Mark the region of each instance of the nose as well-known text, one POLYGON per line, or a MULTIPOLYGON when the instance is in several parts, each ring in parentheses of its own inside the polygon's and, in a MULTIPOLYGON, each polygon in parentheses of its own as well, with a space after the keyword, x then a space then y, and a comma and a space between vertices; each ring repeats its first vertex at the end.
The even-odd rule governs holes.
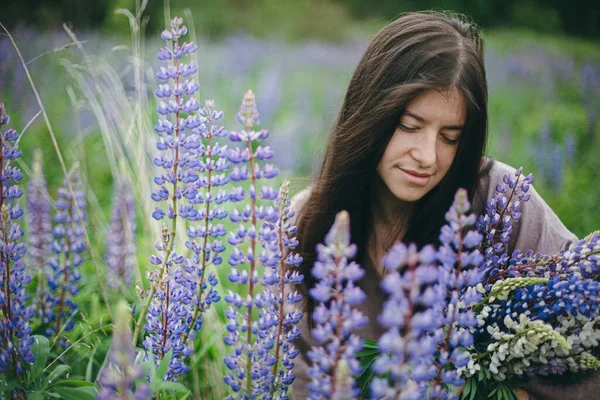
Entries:
POLYGON ((429 168, 433 167, 436 163, 437 154, 436 153, 437 132, 427 131, 424 135, 420 135, 419 139, 414 142, 416 142, 411 152, 411 156, 418 162, 422 168, 429 168))

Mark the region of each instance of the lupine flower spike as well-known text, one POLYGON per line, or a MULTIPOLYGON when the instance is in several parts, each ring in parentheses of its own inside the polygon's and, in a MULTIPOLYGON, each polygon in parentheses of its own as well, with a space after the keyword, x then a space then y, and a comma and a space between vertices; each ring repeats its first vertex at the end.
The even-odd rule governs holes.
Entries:
POLYGON ((136 229, 135 208, 134 199, 131 190, 131 186, 123 176, 117 180, 113 198, 111 219, 106 236, 106 262, 111 273, 108 280, 109 285, 114 289, 125 286, 130 286, 133 282, 134 270, 136 267, 136 250, 135 239, 136 229))
POLYGON ((435 362, 436 351, 444 336, 442 325, 447 283, 437 260, 436 249, 432 246, 425 246, 419 253, 415 244, 407 245, 397 242, 384 258, 382 263, 387 273, 381 284, 382 289, 389 296, 379 317, 380 324, 388 329, 381 337, 378 344, 381 355, 371 366, 378 376, 371 383, 371 398, 400 399, 415 399, 426 398, 425 394, 431 381, 436 376, 437 368, 435 362))
MULTIPOLYGON (((291 251, 299 244, 294 235, 298 229, 289 223, 294 214, 290 209, 289 181, 284 181, 280 189, 278 197, 275 201, 278 217, 275 223, 265 222, 259 233, 259 239, 264 249, 259 258, 266 269, 261 279, 264 290, 257 296, 256 306, 260 308, 257 336, 254 353, 253 372, 256 376, 253 383, 256 388, 255 394, 260 394, 266 399, 287 399, 288 386, 296 379, 292 369, 294 365, 293 359, 299 354, 292 342, 300 336, 300 331, 297 325, 303 314, 295 308, 302 297, 292 288, 303 281, 303 275, 291 269, 299 266, 303 259, 291 251)), ((235 353, 224 360, 232 372, 224 379, 229 383, 234 383, 236 379, 234 372, 239 368, 241 359, 235 353)))
POLYGON ((317 260, 312 269, 312 273, 317 282, 316 286, 310 290, 310 294, 317 303, 313 316, 315 327, 312 331, 313 338, 317 345, 307 353, 312 363, 308 373, 312 380, 308 386, 310 399, 357 399, 360 391, 352 377, 360 375, 361 367, 354 354, 362 350, 362 342, 353 331, 362 327, 367 323, 367 318, 354 307, 362 303, 367 295, 355 283, 364 276, 364 271, 357 263, 349 261, 356 255, 357 247, 350 240, 350 226, 349 215, 345 210, 338 214, 332 227, 322 244, 317 244, 317 260))
POLYGON ((223 128, 215 127, 214 122, 222 118, 222 113, 213 109, 213 103, 209 100, 201 111, 195 95, 200 86, 190 78, 197 70, 197 65, 182 63, 183 57, 195 53, 198 47, 193 43, 179 42, 188 31, 181 18, 174 18, 171 22, 171 29, 162 32, 161 37, 172 45, 159 50, 158 58, 167 63, 157 74, 157 78, 164 82, 155 93, 161 99, 156 110, 162 117, 154 127, 158 135, 157 148, 161 153, 154 160, 154 164, 163 170, 154 179, 157 188, 152 195, 152 200, 168 206, 157 206, 152 215, 158 222, 167 216, 171 226, 162 225, 162 238, 154 245, 158 253, 151 257, 150 262, 157 267, 149 273, 151 288, 145 295, 144 303, 135 328, 133 340, 137 343, 143 319, 148 321, 143 327, 150 333, 143 342, 145 349, 151 353, 157 364, 171 348, 174 352, 164 379, 172 380, 189 370, 183 360, 193 352, 192 344, 188 340, 201 325, 202 312, 213 302, 219 299, 214 287, 218 283, 214 274, 205 275, 207 262, 220 263, 220 253, 225 249, 218 240, 208 243, 207 236, 217 238, 225 234, 222 224, 207 225, 207 221, 223 218, 226 214, 222 209, 206 207, 211 203, 221 204, 227 198, 222 193, 212 194, 211 187, 223 186, 228 180, 221 174, 228 166, 222 159, 225 149, 212 141, 212 137, 224 136, 223 128), (187 248, 193 250, 193 258, 189 259, 175 252, 177 221, 201 221, 203 226, 189 228, 188 233, 190 240, 185 243, 187 248), (208 138, 209 146, 205 147, 201 141, 208 138), (199 211, 196 205, 205 205, 204 210, 199 211), (206 173, 208 178, 200 174, 206 173))
POLYGON ((287 399, 287 389, 293 383, 295 376, 292 369, 294 365, 293 360, 299 354, 293 343, 300 335, 300 331, 297 325, 304 314, 295 307, 302 300, 302 296, 293 288, 302 283, 304 277, 296 270, 291 270, 302 264, 302 257, 292 251, 298 246, 298 241, 294 236, 297 231, 297 227, 290 224, 290 219, 294 216, 294 212, 290 209, 290 183, 286 179, 281 186, 275 203, 278 213, 278 219, 276 225, 266 222, 260 235, 263 245, 267 251, 261 255, 261 262, 267 269, 262 277, 262 282, 265 288, 263 298, 265 302, 256 306, 263 307, 262 320, 264 324, 259 323, 262 333, 259 340, 259 345, 266 355, 275 344, 274 357, 265 356, 265 365, 273 364, 270 377, 267 381, 272 380, 267 398, 287 399))
MULTIPOLYGON (((255 286, 259 280, 256 268, 256 248, 259 220, 275 223, 278 217, 277 212, 272 206, 263 207, 258 205, 258 200, 273 201, 277 196, 277 191, 268 186, 261 186, 260 191, 256 188, 260 178, 269 179, 274 178, 279 172, 270 164, 266 163, 261 167, 258 163, 272 158, 273 154, 269 146, 265 147, 258 145, 255 150, 255 145, 268 137, 267 130, 256 131, 252 129, 260 120, 253 91, 248 91, 244 97, 240 111, 237 115, 238 121, 243 124, 245 129, 240 132, 230 132, 229 137, 232 142, 241 143, 243 147, 230 149, 227 155, 229 161, 236 165, 230 174, 230 180, 242 183, 250 180, 248 192, 242 186, 233 189, 229 196, 231 202, 249 201, 243 210, 236 209, 229 216, 232 222, 239 223, 239 227, 231 233, 228 243, 235 246, 227 262, 233 267, 228 277, 231 282, 249 286, 244 300, 239 294, 231 292, 224 298, 231 306, 225 314, 230 321, 228 327, 229 335, 225 339, 226 344, 234 348, 234 357, 239 357, 244 354, 246 366, 242 367, 236 360, 235 373, 225 378, 226 383, 237 393, 243 387, 247 396, 253 396, 261 391, 262 383, 257 381, 255 386, 253 380, 260 380, 260 356, 254 354, 254 344, 259 328, 257 323, 253 323, 253 310, 255 306, 255 286), (241 246, 246 241, 249 246, 247 251, 241 250, 241 246), (248 270, 244 267, 249 264, 248 270)), ((230 370, 234 364, 229 363, 230 370)))
POLYGON ((13 129, 1 129, 11 121, 5 110, 4 104, 0 101, 0 135, 1 145, 0 168, 0 343, 0 372, 13 371, 19 380, 24 371, 24 364, 30 364, 35 360, 30 348, 35 339, 30 336, 31 330, 28 322, 34 313, 33 308, 26 305, 28 298, 25 287, 30 282, 31 278, 25 269, 24 256, 27 247, 21 240, 23 232, 17 221, 24 214, 17 202, 24 192, 16 185, 24 176, 14 163, 22 155, 16 144, 19 134, 13 129))
POLYGON ((522 204, 530 199, 529 191, 534 179, 531 174, 522 178, 522 167, 515 171, 514 177, 505 174, 502 183, 498 184, 492 198, 486 202, 486 213, 479 217, 476 223, 477 228, 483 236, 482 246, 485 262, 486 276, 493 276, 501 270, 506 269, 509 263, 508 246, 511 237, 513 222, 520 221, 522 204))
POLYGON ((46 181, 42 171, 42 154, 40 148, 34 152, 33 173, 30 179, 27 189, 27 216, 29 239, 28 248, 29 254, 30 266, 37 276, 37 292, 34 306, 39 317, 43 320, 49 318, 52 314, 53 310, 49 303, 44 301, 44 294, 46 291, 46 286, 45 277, 48 272, 48 260, 52 254, 52 245, 53 241, 52 228, 52 216, 51 218, 52 206, 51 199, 48 192, 46 181))
POLYGON ((483 257, 479 249, 483 237, 477 230, 473 229, 465 233, 466 229, 474 226, 476 219, 475 214, 469 214, 470 208, 466 190, 458 189, 453 204, 445 216, 447 224, 442 227, 440 237, 441 246, 438 251, 438 259, 441 264, 441 281, 447 285, 446 303, 442 319, 443 327, 443 338, 438 350, 436 373, 429 394, 430 398, 443 399, 452 398, 451 394, 445 389, 446 385, 461 386, 465 381, 457 372, 457 368, 461 368, 471 361, 467 349, 473 345, 472 329, 476 327, 477 321, 472 307, 481 301, 483 289, 481 283, 484 277, 485 272, 481 267, 483 257))
MULTIPOLYGON (((65 331, 69 331, 74 327, 75 323, 73 316, 78 307, 73 298, 79 291, 78 281, 82 278, 79 269, 83 262, 83 254, 85 250, 84 234, 85 224, 87 223, 85 195, 81 190, 81 180, 79 167, 77 164, 72 167, 57 194, 58 198, 55 203, 56 211, 53 230, 54 240, 52 247, 54 254, 49 263, 51 270, 48 276, 49 291, 47 299, 54 311, 52 315, 47 318, 42 322, 50 324, 46 332, 47 336, 58 334, 65 323, 65 331), (74 191, 74 197, 69 189, 69 185, 74 191)), ((65 342, 61 340, 60 345, 65 346, 65 342)))
POLYGON ((121 300, 116 307, 114 329, 111 347, 109 355, 109 364, 100 372, 99 381, 101 388, 95 400, 112 400, 116 399, 125 400, 143 400, 151 398, 152 394, 150 388, 146 383, 142 383, 144 372, 141 364, 135 364, 135 351, 131 342, 130 319, 131 312, 129 307, 125 301, 121 300))
POLYGON ((226 232, 221 222, 229 214, 224 210, 223 205, 228 199, 228 194, 221 188, 229 182, 229 178, 225 173, 230 165, 225 156, 228 146, 219 144, 218 139, 226 136, 227 132, 223 127, 215 124, 223 117, 223 113, 214 109, 214 104, 213 100, 207 100, 204 107, 199 111, 200 119, 204 121, 193 131, 199 133, 207 145, 191 150, 198 160, 198 172, 203 173, 195 184, 196 195, 194 201, 190 200, 190 204, 196 204, 200 207, 198 211, 192 210, 188 220, 201 222, 199 226, 190 226, 187 232, 189 239, 185 244, 187 248, 193 251, 194 255, 190 262, 186 261, 185 267, 187 272, 192 274, 195 280, 196 296, 194 302, 194 311, 187 330, 183 335, 183 342, 202 326, 202 314, 213 304, 221 299, 216 289, 218 281, 214 272, 207 273, 209 266, 216 266, 222 263, 221 253, 226 250, 220 238, 225 236, 226 232))

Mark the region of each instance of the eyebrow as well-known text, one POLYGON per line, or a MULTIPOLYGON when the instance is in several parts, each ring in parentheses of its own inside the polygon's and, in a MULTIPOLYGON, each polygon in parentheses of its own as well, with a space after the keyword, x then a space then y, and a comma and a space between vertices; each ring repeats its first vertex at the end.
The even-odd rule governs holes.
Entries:
MULTIPOLYGON (((424 118, 406 109, 403 115, 407 115, 413 118, 422 123, 426 122, 424 118)), ((454 130, 461 131, 464 129, 464 125, 447 125, 442 127, 443 129, 448 130, 454 130)))

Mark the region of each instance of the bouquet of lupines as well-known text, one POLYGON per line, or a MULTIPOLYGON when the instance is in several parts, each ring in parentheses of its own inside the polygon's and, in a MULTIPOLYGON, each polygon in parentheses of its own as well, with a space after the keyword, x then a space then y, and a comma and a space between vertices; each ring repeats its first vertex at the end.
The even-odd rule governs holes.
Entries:
POLYGON ((196 64, 183 62, 184 58, 197 51, 196 44, 180 41, 187 31, 181 18, 171 20, 171 29, 163 31, 161 36, 168 44, 158 52, 158 58, 166 63, 155 76, 163 82, 155 94, 160 100, 156 110, 160 117, 155 127, 158 137, 156 146, 160 153, 154 160, 154 164, 162 170, 153 180, 157 187, 151 197, 159 204, 151 216, 159 221, 166 217, 171 223, 162 225, 162 236, 155 245, 157 253, 149 259, 156 268, 149 271, 150 289, 144 293, 144 303, 136 324, 133 340, 137 344, 142 325, 149 333, 142 343, 158 365, 170 351, 172 355, 164 379, 173 380, 189 370, 184 358, 193 352, 192 340, 202 325, 202 316, 211 304, 219 300, 219 296, 214 288, 218 283, 214 273, 206 274, 208 264, 221 264, 220 254, 226 249, 218 238, 226 234, 223 225, 213 223, 228 215, 218 206, 229 198, 224 192, 213 189, 227 184, 228 178, 224 173, 230 164, 224 159, 226 148, 213 140, 226 134, 225 129, 214 124, 224 116, 209 99, 202 108, 195 96, 200 86, 191 78, 197 71, 196 64), (191 251, 191 257, 176 253, 177 231, 177 221, 189 223, 185 247, 191 251), (199 226, 191 226, 192 222, 200 222, 199 226))
POLYGON ((505 176, 503 183, 498 185, 494 197, 487 203, 485 215, 479 218, 477 225, 484 238, 483 248, 485 259, 482 269, 485 276, 479 289, 485 297, 472 309, 476 312, 477 326, 473 331, 475 344, 469 348, 471 354, 469 363, 459 371, 468 378, 462 397, 474 398, 493 394, 498 398, 510 398, 513 389, 533 375, 562 375, 600 369, 600 361, 593 354, 600 342, 600 292, 598 256, 600 252, 600 236, 597 231, 555 255, 534 254, 531 250, 524 253, 516 250, 508 256, 507 247, 511 231, 511 222, 519 219, 521 202, 528 201, 527 191, 533 180, 531 175, 523 178, 520 168, 514 176, 505 176))
POLYGON ((520 168, 514 176, 505 176, 503 182, 497 186, 495 196, 487 202, 486 213, 478 218, 468 212, 470 207, 465 190, 458 190, 453 204, 446 216, 447 224, 441 229, 439 249, 426 245, 419 253, 414 246, 395 244, 383 261, 388 272, 382 282, 382 289, 389 295, 379 319, 381 324, 390 329, 377 341, 364 341, 364 350, 357 353, 365 369, 360 376, 362 395, 377 398, 457 398, 455 388, 464 384, 461 396, 469 399, 493 397, 499 399, 515 399, 514 389, 523 384, 528 377, 600 369, 600 361, 592 354, 600 340, 599 318, 600 294, 598 255, 600 251, 600 234, 594 233, 556 255, 524 254, 517 250, 509 256, 507 252, 513 222, 520 219, 521 204, 529 199, 528 191, 533 180, 531 175, 524 177, 520 168))

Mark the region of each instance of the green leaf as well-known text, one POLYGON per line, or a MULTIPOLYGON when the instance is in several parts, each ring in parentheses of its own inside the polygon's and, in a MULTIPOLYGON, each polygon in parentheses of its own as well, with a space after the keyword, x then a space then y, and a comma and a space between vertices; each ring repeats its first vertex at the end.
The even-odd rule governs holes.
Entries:
POLYGON ((167 371, 170 364, 170 361, 172 357, 173 350, 171 349, 163 358, 159 364, 157 369, 156 371, 156 375, 159 379, 161 382, 164 377, 167 371))
POLYGON ((52 385, 53 387, 58 386, 63 386, 82 387, 90 387, 94 386, 94 383, 88 381, 82 380, 61 380, 63 381, 59 381, 52 385))
POLYGON ((86 368, 86 372, 85 379, 90 382, 92 381, 93 363, 95 354, 97 349, 95 346, 92 351, 86 368))
POLYGON ((55 368, 54 368, 47 378, 44 379, 44 387, 46 387, 53 384, 58 382, 53 382, 63 375, 67 374, 71 369, 68 365, 59 365, 55 368))
POLYGON ((50 348, 48 339, 46 337, 38 335, 34 335, 35 342, 29 347, 35 358, 34 364, 31 364, 30 373, 32 380, 35 380, 44 369, 49 355, 50 348))
POLYGON ((180 383, 176 382, 160 382, 157 386, 157 390, 172 390, 179 391, 185 393, 189 392, 191 390, 187 388, 187 387, 180 383))
POLYGON ((473 378, 472 382, 472 386, 469 400, 474 400, 478 392, 477 393, 478 385, 477 383, 473 378))
POLYGON ((361 392, 361 397, 364 397, 368 395, 369 387, 372 379, 374 375, 374 372, 371 368, 372 363, 379 357, 379 353, 375 353, 367 356, 360 360, 360 364, 363 370, 361 374, 357 378, 361 392))
POLYGON ((366 349, 379 349, 377 341, 370 339, 365 339, 363 342, 363 348, 366 349))
POLYGON ((377 349, 366 349, 356 353, 355 352, 355 357, 359 358, 372 355, 376 355, 380 354, 380 351, 377 349))
POLYGON ((38 392, 32 392, 28 394, 27 399, 28 400, 44 400, 44 397, 42 393, 38 392))
POLYGON ((465 383, 462 390, 460 395, 460 399, 463 400, 467 399, 467 398, 471 392, 473 384, 473 380, 472 378, 468 378, 465 383))
POLYGON ((64 387, 55 387, 54 392, 60 396, 60 398, 67 400, 94 400, 97 394, 95 387, 80 387, 76 388, 64 387))

